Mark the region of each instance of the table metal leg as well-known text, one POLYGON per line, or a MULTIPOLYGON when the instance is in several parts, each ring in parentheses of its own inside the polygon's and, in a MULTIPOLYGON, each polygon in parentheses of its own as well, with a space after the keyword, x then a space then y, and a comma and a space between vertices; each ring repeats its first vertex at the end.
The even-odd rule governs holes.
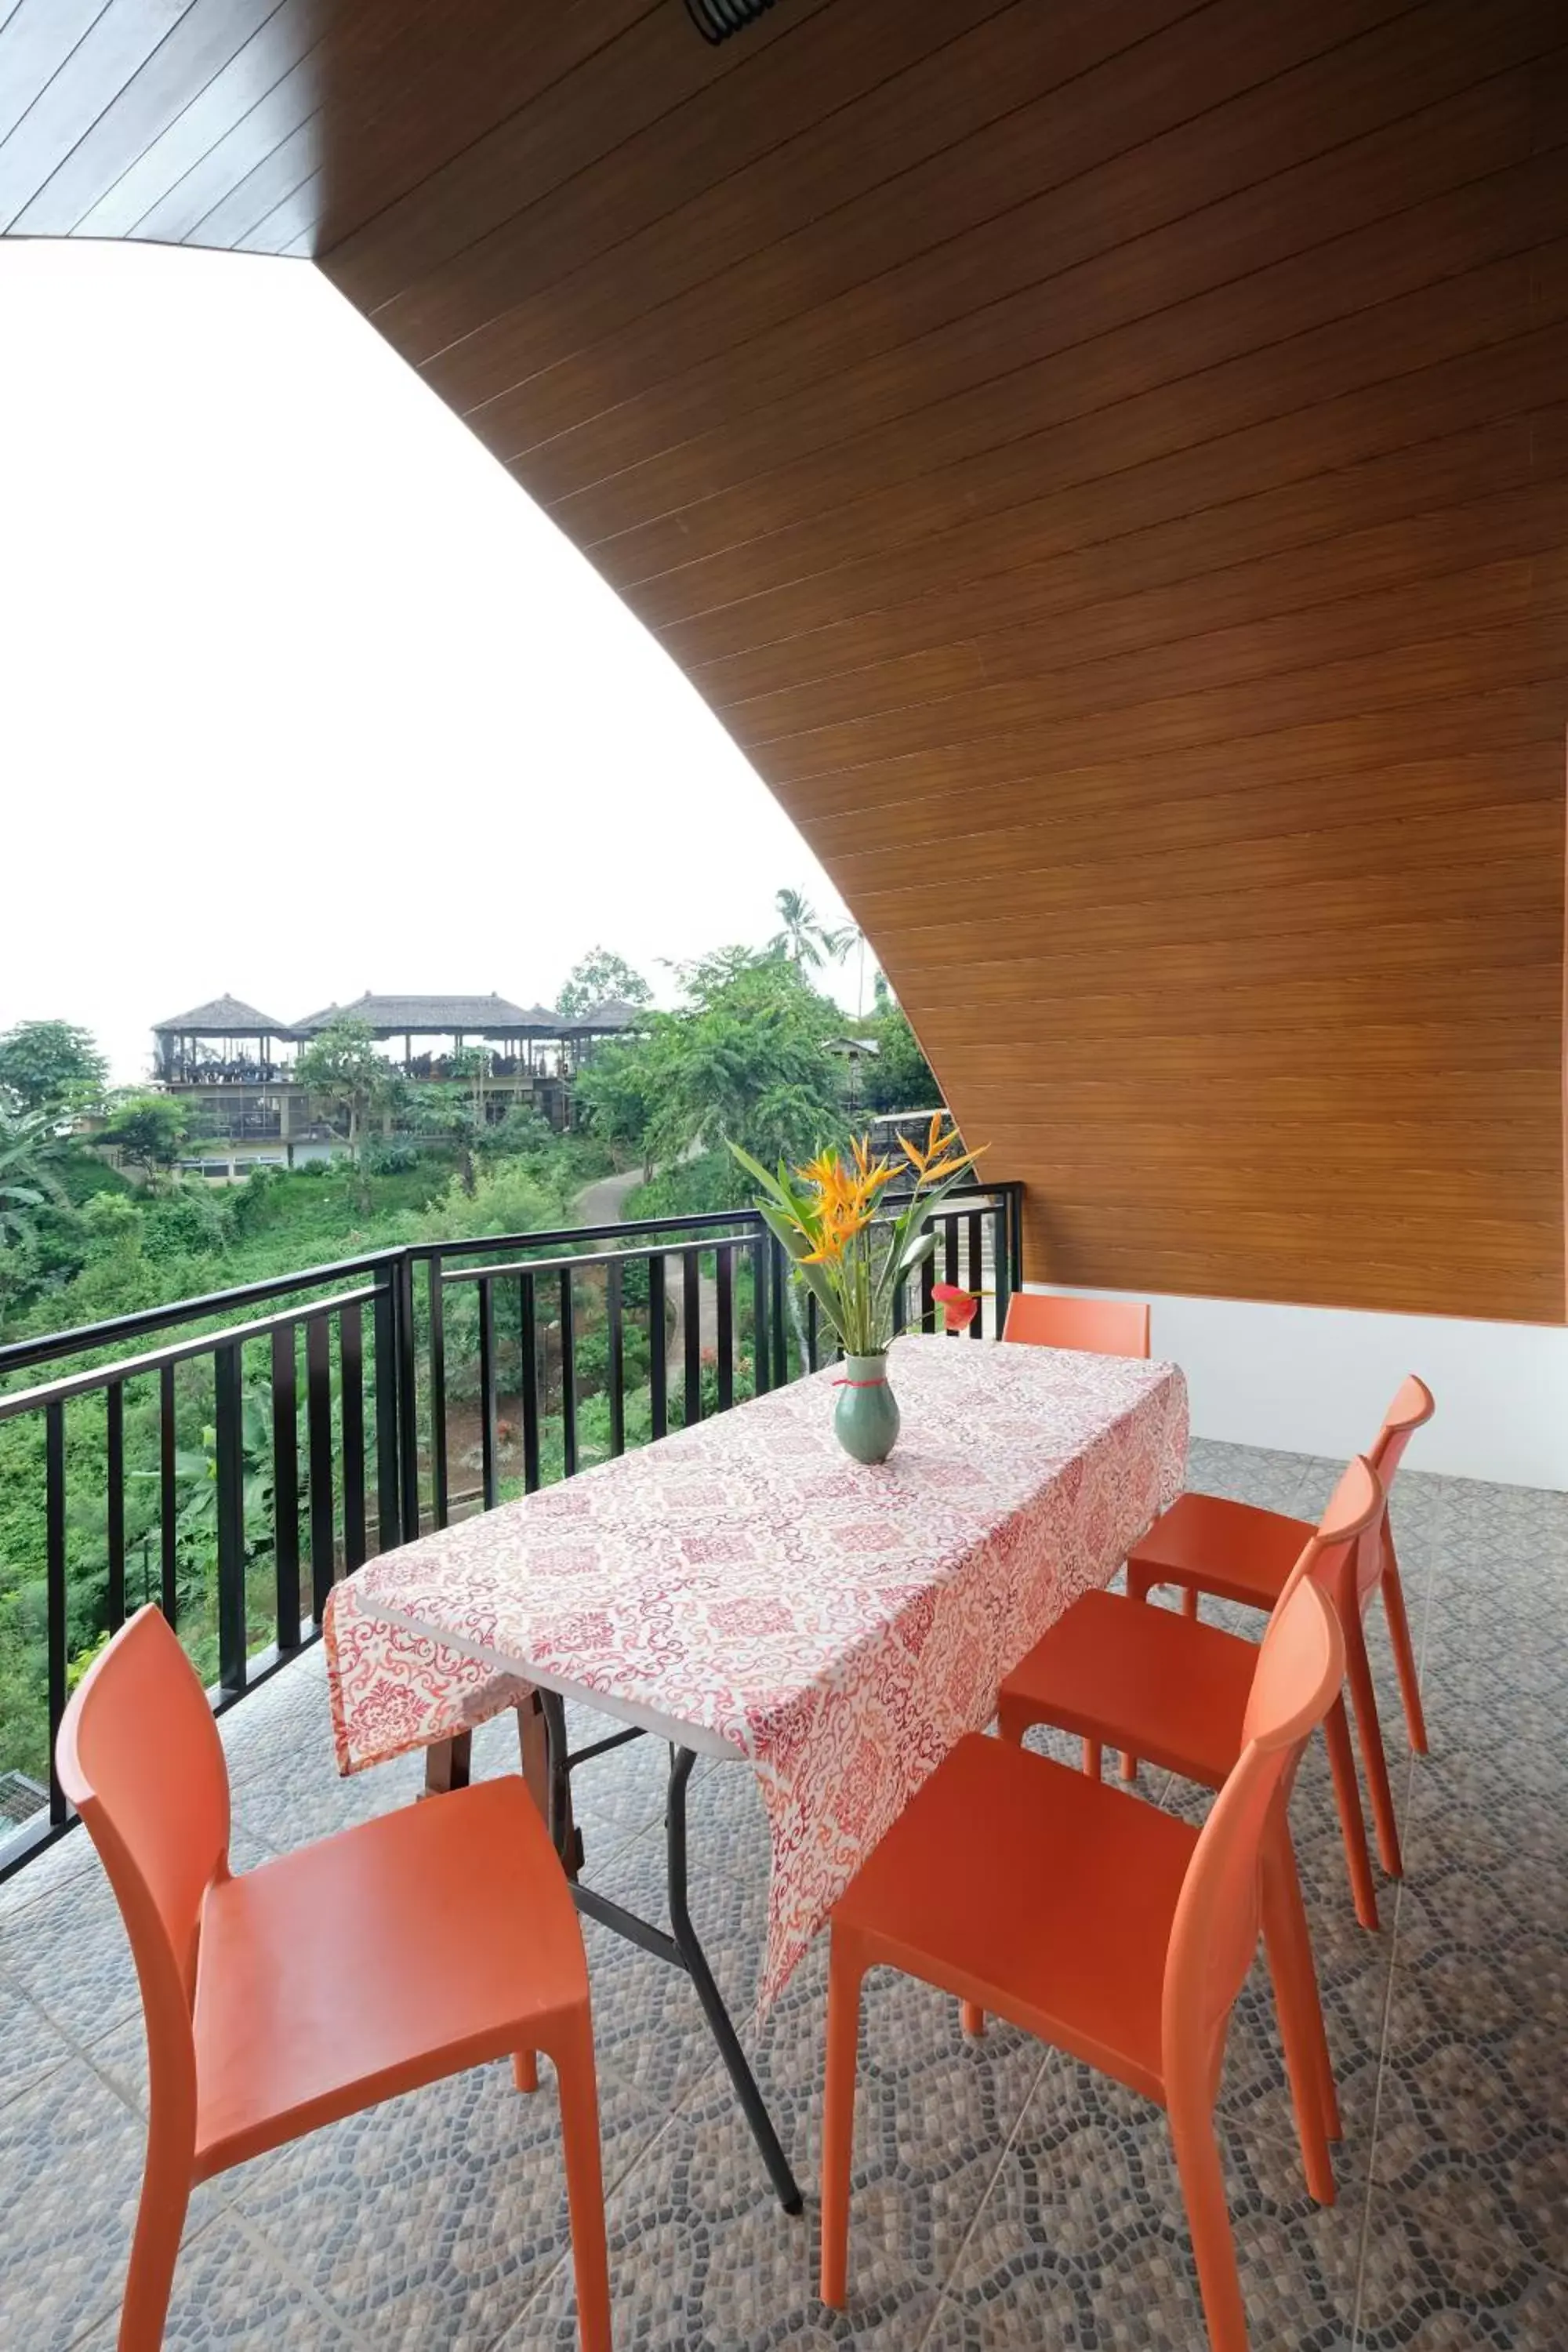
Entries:
MULTIPOLYGON (((803 2197, 691 1921, 688 1898, 687 1789, 696 1759, 693 1751, 673 1747, 666 1819, 668 1896, 672 1931, 667 1932, 579 1881, 572 1889, 579 1910, 649 1953, 683 1970, 692 1981, 781 2204, 793 2216, 803 2211, 803 2197)), ((550 1749, 550 1829, 559 1852, 569 1825, 570 1775, 573 1764, 635 1735, 621 1735, 572 1757, 567 1752, 563 1705, 557 1694, 540 1693, 550 1749)))
POLYGON ((688 1907, 686 1790, 696 1758, 692 1750, 673 1749, 667 1820, 668 1892, 672 1927, 681 1960, 692 1980, 744 2113, 784 2210, 796 2216, 803 2211, 803 2197, 694 1928, 688 1907))

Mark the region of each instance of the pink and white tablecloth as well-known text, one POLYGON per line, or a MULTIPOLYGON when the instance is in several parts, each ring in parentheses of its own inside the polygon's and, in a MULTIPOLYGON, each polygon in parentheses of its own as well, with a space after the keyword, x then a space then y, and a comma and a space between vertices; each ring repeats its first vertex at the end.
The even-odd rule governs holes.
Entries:
POLYGON ((349 1771, 450 1734, 516 1701, 531 1670, 616 1706, 640 1707, 731 1741, 753 1763, 769 1818, 773 1862, 760 2006, 771 2002, 863 1860, 958 1738, 991 1719, 998 1683, 1074 1599, 1110 1580, 1130 1547, 1182 1487, 1187 1439, 1186 1384, 1173 1364, 915 1335, 896 1341, 889 1364, 903 1430, 890 1461, 868 1470, 845 1456, 833 1437, 831 1369, 374 1561, 331 1592, 324 1628, 340 1767, 349 1771))

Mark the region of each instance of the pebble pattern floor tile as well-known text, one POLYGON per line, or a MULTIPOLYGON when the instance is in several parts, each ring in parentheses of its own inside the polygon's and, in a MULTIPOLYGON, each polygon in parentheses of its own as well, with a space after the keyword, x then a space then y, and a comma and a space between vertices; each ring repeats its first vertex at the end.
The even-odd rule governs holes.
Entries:
MULTIPOLYGON (((1305 2196, 1266 1976, 1257 1969, 1237 2005, 1218 2118, 1256 2352, 1561 2352, 1568 2324, 1568 1497, 1426 1475, 1413 1469, 1396 1490, 1394 1521, 1423 1670, 1433 1754, 1410 1757, 1381 1618, 1369 1627, 1407 1865, 1402 1884, 1380 1880, 1381 1933, 1355 1926, 1326 1768, 1309 1755, 1292 1813, 1345 2122, 1333 2207, 1305 2196)), ((790 2221, 773 2199, 687 1979, 590 1922, 585 1929, 595 2006, 617 2347, 628 2352, 1207 2352, 1164 2119, 1136 2098, 1004 2025, 967 2042, 951 2002, 886 1972, 866 1983, 847 2313, 827 2313, 815 2297, 825 1956, 819 1946, 761 2028, 750 2017, 765 1894, 766 1826, 747 1773, 702 1766, 689 1790, 693 1913, 806 2195, 805 2215, 790 2221)), ((576 2336, 553 2081, 524 2098, 494 2065, 345 2123, 209 2184, 193 2202, 165 2341, 185 2352, 226 2346, 315 2352, 570 2352, 576 2336)), ((0 2339, 35 2352, 111 2352, 144 2137, 145 2060, 133 1972, 106 1884, 85 1839, 75 1832, 0 1890, 0 2339)), ((416 1759, 342 1782, 334 1769, 320 1652, 310 1651, 225 1718, 239 1867, 411 1800, 422 1780, 416 1759)), ((662 1921, 664 1749, 641 1740, 586 1767, 574 1789, 593 1884, 662 1921)), ((1331 1493, 1340 1465, 1196 1442, 1191 1483, 1310 1518, 1331 1493)), ((510 1717, 475 1739, 477 1774, 516 1769, 510 1717)), ((1140 1793, 1200 1818, 1206 1798, 1144 1769, 1140 1793)), ((605 1728, 585 1716, 572 1727, 580 1743, 605 1728)))

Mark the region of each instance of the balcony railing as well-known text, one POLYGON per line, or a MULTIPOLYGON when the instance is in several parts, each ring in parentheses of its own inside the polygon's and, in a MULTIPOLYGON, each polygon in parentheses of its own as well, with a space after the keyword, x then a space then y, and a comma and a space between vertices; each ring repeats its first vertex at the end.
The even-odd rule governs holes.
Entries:
MULTIPOLYGON (((812 1371, 837 1351, 811 1298, 791 1286, 786 1253, 750 1210, 389 1249, 0 1349, 0 1423, 24 1422, 36 1433, 40 1556, 6 1561, 43 1593, 49 1757, 75 1659, 148 1598, 157 1601, 208 1679, 215 1710, 226 1710, 318 1637, 331 1586, 369 1557, 812 1371)), ((998 1329, 1021 1276, 1020 1185, 960 1187, 936 1215, 937 1250, 896 1304, 897 1327, 939 1328, 932 1285, 941 1278, 993 1293, 971 1336, 998 1329)), ((47 1805, 0 1841, 2 1878, 71 1826, 51 1763, 47 1805)))

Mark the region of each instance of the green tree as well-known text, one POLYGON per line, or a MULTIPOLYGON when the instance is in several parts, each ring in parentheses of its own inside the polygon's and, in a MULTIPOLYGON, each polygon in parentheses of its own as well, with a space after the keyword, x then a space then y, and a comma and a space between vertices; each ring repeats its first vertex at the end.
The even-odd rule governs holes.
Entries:
POLYGON ((616 1040, 604 1046, 587 1061, 576 1078, 574 1092, 575 1104, 585 1118, 591 1131, 618 1154, 643 1156, 645 1175, 652 1174, 647 1146, 657 1104, 657 1061, 645 1040, 616 1040))
POLYGON ((28 1245, 36 1238, 33 1213, 47 1204, 63 1202, 66 1195, 51 1163, 58 1150, 58 1119, 44 1112, 16 1117, 0 1108, 0 1246, 28 1245))
POLYGON ((783 927, 770 944, 773 950, 802 970, 820 970, 826 961, 840 961, 856 937, 853 927, 833 931, 824 926, 805 897, 793 889, 782 888, 776 893, 774 905, 783 927))
POLYGON ((721 950, 682 971, 688 1003, 680 1012, 653 1015, 647 1039, 622 1047, 615 1079, 623 1098, 635 1101, 638 1089, 648 1111, 642 1144, 647 1166, 670 1165, 699 1146, 712 1150, 734 1141, 766 1161, 809 1153, 844 1130, 838 1067, 826 1045, 842 1025, 842 1013, 810 984, 798 966, 774 952, 721 950))
POLYGON ((598 1003, 613 999, 641 1007, 652 1003, 652 991, 646 980, 617 953, 596 946, 574 966, 556 998, 556 1010, 566 1018, 576 1018, 598 1003))
POLYGON ((879 1048, 877 1061, 867 1065, 861 1074, 861 1098, 866 1109, 879 1112, 931 1110, 942 1106, 943 1098, 938 1082, 900 1006, 889 995, 879 1001, 879 1010, 866 1025, 867 1032, 879 1048))
POLYGON ((107 1063, 89 1032, 58 1019, 20 1023, 0 1039, 0 1097, 10 1097, 23 1112, 74 1110, 81 1108, 100 1098, 107 1075, 107 1063))
POLYGON ((163 1094, 129 1090, 111 1099, 110 1120, 98 1139, 118 1148, 125 1160, 144 1171, 150 1189, 173 1170, 189 1136, 191 1116, 184 1102, 163 1094))
POLYGON ((459 1180, 466 1196, 473 1198, 476 1189, 475 1149, 479 1129, 472 1097, 457 1085, 432 1084, 413 1088, 406 1097, 406 1109, 417 1131, 435 1137, 449 1146, 458 1156, 459 1180))
POLYGON ((379 1050, 367 1024, 343 1015, 326 1024, 295 1057, 294 1078, 343 1123, 351 1163, 359 1171, 364 1129, 373 1117, 392 1107, 401 1092, 401 1080, 379 1050))

